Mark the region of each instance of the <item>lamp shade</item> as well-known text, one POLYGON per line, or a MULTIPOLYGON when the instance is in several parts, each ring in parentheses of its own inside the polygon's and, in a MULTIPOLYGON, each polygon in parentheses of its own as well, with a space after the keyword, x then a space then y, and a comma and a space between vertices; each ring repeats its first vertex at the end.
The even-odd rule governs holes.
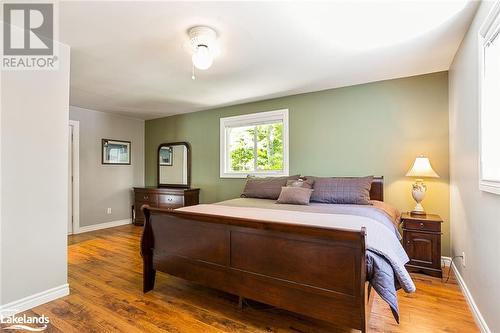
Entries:
POLYGON ((439 178, 439 176, 433 169, 428 158, 423 156, 418 156, 415 160, 411 168, 407 173, 406 176, 415 177, 420 177, 439 178))

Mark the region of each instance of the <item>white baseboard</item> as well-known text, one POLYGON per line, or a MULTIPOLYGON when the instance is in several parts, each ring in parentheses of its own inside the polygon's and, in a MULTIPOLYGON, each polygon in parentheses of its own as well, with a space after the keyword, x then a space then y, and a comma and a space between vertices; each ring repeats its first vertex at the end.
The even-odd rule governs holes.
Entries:
POLYGON ((11 316, 33 308, 46 303, 68 295, 70 292, 68 283, 60 286, 32 295, 26 297, 0 306, 0 315, 5 316, 11 316))
POLYGON ((133 223, 131 222, 133 221, 129 218, 130 219, 126 219, 114 221, 103 223, 87 226, 80 227, 73 233, 78 234, 93 231, 103 229, 115 227, 133 223))
POLYGON ((476 322, 480 329, 481 333, 492 333, 479 310, 464 280, 456 267, 454 262, 451 267, 452 267, 454 273, 457 281, 467 301, 472 312, 476 322))
POLYGON ((451 262, 452 258, 447 256, 442 256, 441 259, 444 264, 445 267, 449 267, 451 264, 451 262))

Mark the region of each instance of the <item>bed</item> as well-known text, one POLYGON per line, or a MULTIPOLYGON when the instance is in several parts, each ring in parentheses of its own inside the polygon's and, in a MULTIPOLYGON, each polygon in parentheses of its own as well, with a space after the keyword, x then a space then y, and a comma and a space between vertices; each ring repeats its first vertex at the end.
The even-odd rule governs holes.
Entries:
MULTIPOLYGON (((237 199, 215 204, 186 207, 174 210, 165 210, 142 206, 146 220, 141 242, 141 252, 143 259, 143 289, 145 293, 154 288, 156 270, 210 287, 318 319, 366 332, 373 296, 372 286, 378 287, 379 295, 387 287, 401 285, 408 292, 414 291, 414 285, 404 267, 407 258, 399 243, 397 228, 389 223, 380 223, 372 212, 386 215, 377 205, 383 205, 383 178, 374 178, 369 195, 374 202, 371 213, 366 213, 366 209, 345 205, 335 206, 334 211, 326 212, 321 209, 332 209, 332 205, 324 206, 312 205, 301 208, 278 205, 269 200, 255 199, 237 199)), ((390 306, 397 320, 397 303, 390 306)))

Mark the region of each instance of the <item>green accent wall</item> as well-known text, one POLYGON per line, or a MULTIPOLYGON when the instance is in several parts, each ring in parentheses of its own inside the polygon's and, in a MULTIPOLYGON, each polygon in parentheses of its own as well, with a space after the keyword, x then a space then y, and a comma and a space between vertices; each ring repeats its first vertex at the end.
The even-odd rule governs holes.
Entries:
POLYGON ((417 155, 424 154, 429 157, 434 168, 441 178, 427 180, 428 192, 423 204, 426 211, 439 214, 444 218, 443 255, 449 255, 449 142, 448 101, 448 72, 440 72, 430 74, 390 80, 254 102, 145 121, 145 185, 156 185, 156 157, 158 145, 165 142, 186 141, 192 145, 192 186, 201 188, 201 203, 210 203, 238 197, 244 185, 244 179, 221 179, 219 175, 219 119, 223 117, 281 109, 289 109, 290 154, 290 174, 326 176, 350 176, 381 175, 385 177, 385 200, 403 211, 412 210, 414 203, 410 191, 413 179, 404 176, 417 155))

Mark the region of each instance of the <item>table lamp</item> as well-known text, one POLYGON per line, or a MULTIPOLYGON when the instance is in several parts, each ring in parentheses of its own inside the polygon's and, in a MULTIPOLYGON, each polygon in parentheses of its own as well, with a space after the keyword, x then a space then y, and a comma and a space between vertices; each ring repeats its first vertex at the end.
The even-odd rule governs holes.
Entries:
POLYGON ((415 201, 416 201, 416 205, 411 214, 421 215, 425 215, 426 213, 421 203, 425 196, 426 190, 426 186, 423 181, 423 178, 439 178, 439 176, 433 169, 428 158, 421 155, 416 158, 410 170, 406 174, 406 176, 411 177, 417 177, 416 182, 412 186, 412 195, 415 201))

